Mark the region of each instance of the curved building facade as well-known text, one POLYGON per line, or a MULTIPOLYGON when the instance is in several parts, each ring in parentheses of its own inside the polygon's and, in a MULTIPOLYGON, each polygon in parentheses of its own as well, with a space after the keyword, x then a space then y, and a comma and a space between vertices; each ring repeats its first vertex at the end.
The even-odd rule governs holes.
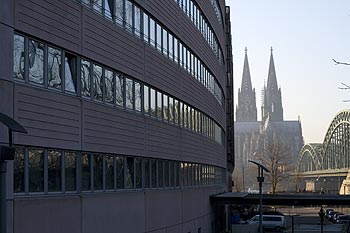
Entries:
MULTIPOLYGON (((233 170, 232 141, 232 63, 229 9, 223 0, 198 1, 194 0, 110 0, 18 1, 4 0, 0 9, 0 32, 2 52, 0 70, 0 111, 15 119, 27 130, 28 134, 15 133, 14 142, 16 149, 14 161, 7 162, 7 232, 19 233, 36 232, 79 232, 83 233, 112 232, 175 232, 217 232, 221 226, 215 222, 213 207, 209 203, 209 196, 227 190, 228 176, 233 170)), ((6 128, 0 125, 0 143, 5 146, 8 141, 6 128)))

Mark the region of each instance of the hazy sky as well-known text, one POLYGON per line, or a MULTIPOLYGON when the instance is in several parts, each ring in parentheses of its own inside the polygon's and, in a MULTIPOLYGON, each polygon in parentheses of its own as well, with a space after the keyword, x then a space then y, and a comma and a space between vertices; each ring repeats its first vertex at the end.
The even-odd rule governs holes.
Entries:
POLYGON ((341 110, 350 108, 350 103, 342 102, 350 98, 350 91, 338 90, 342 82, 350 85, 350 66, 335 65, 332 59, 350 63, 350 0, 226 0, 226 4, 231 7, 231 15, 233 46, 234 68, 235 99, 237 103, 237 91, 241 84, 245 45, 248 49, 248 56, 253 86, 256 90, 258 114, 258 119, 261 119, 260 105, 261 91, 267 78, 270 52, 270 47, 273 46, 273 51, 278 84, 281 88, 285 120, 296 120, 301 117, 304 139, 306 143, 313 142, 322 142, 329 125, 336 114, 341 110))

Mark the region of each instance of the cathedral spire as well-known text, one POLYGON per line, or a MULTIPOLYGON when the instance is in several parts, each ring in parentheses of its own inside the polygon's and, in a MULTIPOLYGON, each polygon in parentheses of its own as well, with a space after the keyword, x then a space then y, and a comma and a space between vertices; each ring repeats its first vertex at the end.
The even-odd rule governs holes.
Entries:
POLYGON ((281 95, 281 91, 278 87, 276 74, 274 61, 273 54, 273 50, 271 46, 271 49, 270 60, 269 67, 267 85, 265 89, 264 90, 264 103, 262 108, 263 110, 263 120, 265 120, 268 116, 271 121, 283 121, 283 111, 281 95))
POLYGON ((255 91, 252 87, 250 71, 249 67, 247 51, 247 46, 245 49, 245 55, 243 71, 242 78, 241 89, 238 90, 238 104, 236 110, 236 120, 239 121, 257 121, 257 111, 256 106, 255 91))

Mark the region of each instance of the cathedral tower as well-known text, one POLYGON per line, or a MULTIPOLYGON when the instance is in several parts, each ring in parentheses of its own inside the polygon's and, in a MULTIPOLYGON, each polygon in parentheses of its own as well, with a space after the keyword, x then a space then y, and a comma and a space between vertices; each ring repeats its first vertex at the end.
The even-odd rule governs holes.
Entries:
POLYGON ((238 104, 236 107, 236 121, 245 122, 256 122, 257 120, 257 113, 256 102, 255 89, 252 88, 251 78, 250 73, 247 54, 247 48, 245 48, 245 56, 241 87, 238 91, 238 104))
POLYGON ((263 121, 268 118, 269 118, 270 121, 283 121, 283 111, 281 95, 281 90, 282 89, 278 88, 275 68, 273 56, 273 50, 271 46, 271 51, 269 68, 267 85, 268 86, 264 87, 263 94, 262 118, 263 121))

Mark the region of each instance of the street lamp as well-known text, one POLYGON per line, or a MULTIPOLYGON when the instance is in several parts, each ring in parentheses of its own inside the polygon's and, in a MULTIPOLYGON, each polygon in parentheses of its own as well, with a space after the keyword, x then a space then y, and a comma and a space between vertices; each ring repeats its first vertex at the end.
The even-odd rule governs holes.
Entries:
POLYGON ((262 183, 264 182, 264 178, 263 173, 265 171, 269 173, 271 172, 266 168, 266 167, 259 163, 251 160, 248 161, 258 166, 258 173, 257 180, 259 184, 259 232, 262 233, 262 183))
POLYGON ((10 117, 0 112, 0 122, 4 124, 8 128, 9 146, 0 146, 0 233, 6 233, 6 184, 7 162, 9 160, 14 160, 15 150, 13 146, 13 141, 12 134, 13 132, 28 133, 20 124, 10 117))
POLYGON ((321 208, 318 214, 319 214, 321 223, 321 233, 323 233, 323 226, 325 213, 322 206, 321 207, 321 208))

